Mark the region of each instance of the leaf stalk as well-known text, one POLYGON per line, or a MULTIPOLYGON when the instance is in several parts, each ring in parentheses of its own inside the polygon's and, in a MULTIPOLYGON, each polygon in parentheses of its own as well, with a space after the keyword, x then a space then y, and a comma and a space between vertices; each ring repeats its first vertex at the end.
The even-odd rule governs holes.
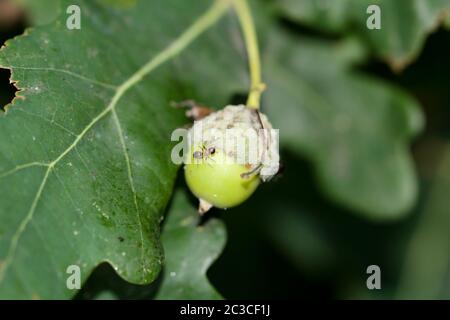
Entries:
POLYGON ((258 41, 254 21, 248 4, 246 0, 233 0, 233 6, 238 17, 243 33, 247 51, 251 81, 251 85, 247 101, 247 107, 259 110, 262 92, 265 90, 266 86, 262 81, 261 62, 258 41))

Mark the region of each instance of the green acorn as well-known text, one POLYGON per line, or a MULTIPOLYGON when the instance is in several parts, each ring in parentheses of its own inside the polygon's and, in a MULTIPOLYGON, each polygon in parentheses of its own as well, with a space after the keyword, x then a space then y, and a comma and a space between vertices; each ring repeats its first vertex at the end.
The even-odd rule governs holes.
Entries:
POLYGON ((273 134, 272 126, 265 115, 254 109, 248 108, 242 104, 237 106, 228 106, 194 123, 189 132, 189 151, 185 159, 184 173, 187 184, 191 191, 200 201, 199 212, 203 213, 209 210, 212 206, 224 209, 239 205, 249 198, 257 188, 261 181, 268 181, 278 172, 279 157, 277 136, 273 134))

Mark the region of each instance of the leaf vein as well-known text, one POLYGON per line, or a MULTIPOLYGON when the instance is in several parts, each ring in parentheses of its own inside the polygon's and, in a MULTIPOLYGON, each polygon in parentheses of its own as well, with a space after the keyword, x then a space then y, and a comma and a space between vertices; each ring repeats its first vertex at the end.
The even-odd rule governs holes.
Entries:
POLYGON ((113 90, 117 90, 117 86, 107 83, 102 82, 82 75, 68 70, 58 68, 46 67, 33 67, 13 66, 8 66, 8 68, 21 70, 40 71, 44 71, 61 73, 66 74, 71 76, 85 81, 99 86, 113 90))
POLYGON ((136 212, 140 235, 141 246, 141 258, 140 256, 141 261, 142 275, 144 280, 145 272, 145 255, 144 240, 142 218, 141 213, 138 206, 137 195, 133 178, 131 166, 130 159, 123 133, 123 131, 117 112, 113 109, 112 113, 115 124, 119 135, 119 139, 121 144, 124 155, 127 168, 128 179, 129 181, 129 185, 133 195, 133 200, 136 212))
POLYGON ((48 167, 49 165, 49 164, 41 162, 31 162, 29 163, 18 165, 14 168, 3 173, 0 173, 0 179, 10 175, 27 168, 37 166, 44 166, 48 167))

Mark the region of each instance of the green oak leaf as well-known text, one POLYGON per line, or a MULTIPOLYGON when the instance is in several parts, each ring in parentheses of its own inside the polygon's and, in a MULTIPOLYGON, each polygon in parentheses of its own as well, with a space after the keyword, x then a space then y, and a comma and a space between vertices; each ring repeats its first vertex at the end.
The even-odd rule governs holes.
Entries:
POLYGON ((450 295, 448 288, 450 257, 450 217, 448 207, 448 194, 450 186, 450 145, 444 141, 442 155, 437 164, 435 174, 425 195, 419 210, 418 220, 409 238, 403 254, 404 261, 402 262, 401 275, 396 294, 396 299, 448 299, 450 295))
MULTIPOLYGON (((0 118, 0 182, 2 190, 0 205, 0 298, 67 298, 77 292, 66 287, 67 266, 79 265, 83 282, 96 266, 103 262, 110 263, 120 276, 130 282, 140 284, 149 283, 157 277, 164 260, 160 240, 160 225, 164 209, 171 195, 177 168, 170 160, 172 130, 187 123, 182 111, 170 107, 170 102, 191 98, 214 106, 223 106, 234 92, 243 91, 247 85, 246 65, 241 48, 236 51, 236 35, 239 31, 235 18, 226 17, 215 24, 227 11, 223 1, 136 1, 135 5, 111 6, 102 1, 78 1, 82 14, 81 30, 67 30, 66 25, 67 16, 64 9, 52 22, 28 31, 24 35, 6 43, 0 52, 0 66, 12 70, 12 79, 20 90, 18 96, 0 118)), ((65 8, 73 2, 60 0, 60 7, 65 8)))
POLYGON ((167 220, 163 228, 162 241, 166 256, 166 262, 161 283, 156 295, 155 299, 221 299, 220 294, 209 284, 206 273, 210 266, 215 261, 225 245, 226 235, 224 224, 219 219, 211 218, 199 225, 200 220, 196 208, 189 202, 185 191, 178 191, 175 195, 167 220))
POLYGON ((275 128, 280 128, 280 142, 282 147, 288 148, 309 159, 313 164, 322 190, 336 201, 364 216, 374 219, 386 219, 398 217, 407 212, 415 202, 417 187, 415 171, 408 148, 411 138, 419 132, 423 124, 422 114, 416 102, 409 96, 400 90, 373 78, 351 70, 353 63, 364 58, 364 53, 354 41, 342 43, 324 42, 303 37, 288 36, 275 31, 270 39, 264 61, 267 76, 266 111, 275 128))
POLYGON ((440 23, 444 22, 445 17, 450 11, 450 0, 279 0, 277 3, 285 15, 294 20, 310 26, 334 33, 350 32, 359 35, 361 39, 372 47, 378 56, 386 60, 396 70, 400 70, 416 58, 422 48, 428 34, 437 28, 440 23), (371 5, 379 5, 381 12, 381 30, 369 30, 365 24, 369 16, 367 9, 371 5))
POLYGON ((205 299, 209 300, 222 298, 211 285, 208 280, 206 273, 212 263, 222 251, 226 240, 226 232, 224 224, 219 219, 209 218, 201 221, 196 208, 196 199, 188 199, 188 192, 186 186, 182 185, 175 193, 167 212, 167 218, 164 223, 161 239, 164 248, 165 262, 163 270, 156 281, 149 285, 141 286, 134 285, 120 279, 115 275, 113 270, 105 265, 96 269, 77 297, 81 299, 205 299))

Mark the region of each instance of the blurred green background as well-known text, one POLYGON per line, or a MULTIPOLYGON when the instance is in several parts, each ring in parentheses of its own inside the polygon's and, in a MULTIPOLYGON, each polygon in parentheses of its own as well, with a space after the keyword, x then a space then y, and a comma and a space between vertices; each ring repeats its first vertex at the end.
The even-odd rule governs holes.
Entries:
MULTIPOLYGON (((418 191, 410 206, 395 219, 375 219, 364 212, 364 205, 346 202, 334 191, 326 191, 325 183, 319 178, 314 157, 305 152, 305 156, 282 144, 283 173, 274 182, 266 184, 245 204, 228 212, 214 211, 212 215, 222 218, 227 226, 227 242, 223 253, 207 273, 212 284, 225 298, 353 298, 362 299, 425 298, 450 299, 450 148, 449 144, 450 132, 450 31, 443 27, 436 27, 430 35, 423 35, 423 45, 414 43, 414 53, 400 70, 399 63, 389 63, 375 41, 364 43, 364 58, 346 57, 356 62, 351 66, 352 71, 402 89, 418 101, 425 119, 425 127, 410 144, 406 141, 406 151, 412 154, 414 167, 417 173, 418 191), (373 264, 380 266, 382 290, 368 290, 366 286, 366 268, 373 264)), ((337 6, 317 8, 311 1, 261 1, 259 7, 276 15, 276 27, 295 37, 332 43, 350 38, 365 38, 364 32, 353 31, 358 19, 343 17, 337 6)), ((126 284, 117 278, 109 267, 103 266, 96 271, 78 298, 92 298, 109 288, 122 297, 149 297, 155 286, 144 289, 126 284)), ((22 32, 31 22, 23 12, 6 9, 8 1, 0 0, 0 43, 22 32)), ((0 105, 4 106, 14 95, 14 89, 9 83, 9 71, 0 69, 0 105)), ((262 18, 266 13, 259 12, 257 18, 265 35, 272 32, 273 25, 267 26, 262 18)), ((383 140, 367 140, 369 149, 383 148, 383 140)), ((272 45, 270 39, 263 36, 262 48, 272 45)), ((377 161, 367 167, 377 173, 377 161)), ((279 104, 277 112, 283 113, 283 106, 279 104)), ((364 20, 367 16, 364 11, 359 11, 364 20)), ((324 82, 328 75, 319 73, 324 82)), ((358 94, 364 100, 364 90, 358 94)), ((404 1, 393 1, 406 6, 404 1)), ((390 201, 379 197, 379 202, 390 201)), ((366 96, 369 105, 372 97, 366 96)), ((406 22, 410 16, 405 12, 406 22)), ((380 188, 391 188, 387 185, 380 188)))

